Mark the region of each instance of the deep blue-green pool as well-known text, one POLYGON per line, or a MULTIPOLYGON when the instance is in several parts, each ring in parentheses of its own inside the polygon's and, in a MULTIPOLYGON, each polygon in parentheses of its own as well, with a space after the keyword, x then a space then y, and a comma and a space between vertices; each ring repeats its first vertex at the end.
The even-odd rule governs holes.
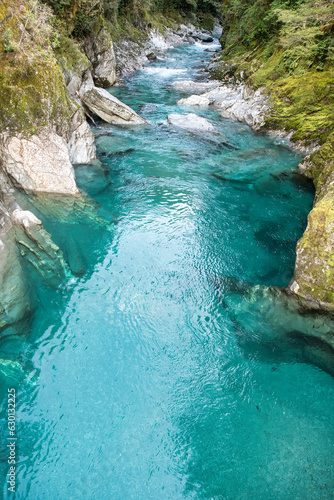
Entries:
POLYGON ((110 500, 216 499, 296 500, 333 498, 334 362, 333 350, 319 339, 331 329, 326 318, 298 314, 292 305, 267 286, 286 287, 293 275, 296 243, 303 233, 313 198, 312 187, 294 172, 301 158, 267 136, 255 135, 247 126, 220 118, 217 110, 182 108, 175 103, 183 94, 170 85, 179 78, 202 79, 201 69, 210 55, 202 44, 179 46, 166 52, 163 57, 127 80, 125 86, 110 90, 148 120, 148 126, 126 129, 100 124, 95 130, 99 156, 104 166, 79 166, 76 171, 78 185, 93 199, 87 211, 60 209, 62 203, 36 204, 34 210, 63 252, 75 274, 58 289, 49 289, 31 272, 31 280, 38 293, 30 336, 5 340, 0 347, 2 360, 16 360, 16 365, 2 365, 1 378, 2 424, 1 471, 3 498, 14 498, 7 492, 7 388, 17 388, 17 499, 38 500, 110 500), (219 137, 193 135, 166 124, 170 112, 194 112, 208 118, 219 130, 219 137))

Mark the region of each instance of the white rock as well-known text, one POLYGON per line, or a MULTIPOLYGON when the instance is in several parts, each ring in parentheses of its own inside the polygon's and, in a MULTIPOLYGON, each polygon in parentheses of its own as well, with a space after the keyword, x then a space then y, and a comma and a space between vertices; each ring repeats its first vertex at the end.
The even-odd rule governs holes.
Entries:
POLYGON ((85 105, 94 113, 105 121, 109 123, 120 125, 137 125, 146 123, 146 121, 142 118, 129 107, 112 95, 107 90, 96 87, 93 87, 84 94, 82 98, 85 105))
POLYGON ((29 228, 32 225, 41 225, 42 223, 32 212, 18 209, 17 209, 12 212, 11 217, 12 220, 15 225, 21 225, 25 227, 25 228, 29 228))
POLYGON ((170 124, 174 126, 194 132, 205 132, 216 133, 217 131, 215 127, 207 120, 204 118, 192 113, 186 114, 178 114, 174 113, 169 115, 167 121, 170 124))
POLYGON ((195 95, 189 96, 191 97, 181 99, 176 103, 182 105, 195 106, 208 106, 210 103, 210 99, 207 98, 207 97, 195 95))
POLYGON ((93 87, 94 89, 94 83, 92 75, 90 71, 88 70, 85 74, 82 81, 82 84, 79 91, 80 96, 83 96, 87 91, 92 89, 93 87))
POLYGON ((73 165, 80 164, 86 164, 96 158, 96 151, 94 135, 90 129, 90 128, 81 109, 78 110, 72 119, 72 134, 68 143, 68 147, 70 160, 73 165))
POLYGON ((106 87, 111 87, 115 83, 116 79, 116 60, 112 40, 111 45, 106 51, 102 53, 97 55, 97 59, 98 63, 94 70, 94 79, 97 84, 106 87))
POLYGON ((268 110, 268 106, 264 100, 260 99, 247 99, 249 100, 239 101, 235 102, 233 105, 225 109, 221 115, 221 117, 230 118, 237 121, 246 123, 254 129, 257 130, 261 128, 264 125, 266 112, 268 110))
POLYGON ((20 134, 16 136, 9 137, 5 140, 1 151, 5 170, 17 183, 21 187, 29 191, 68 194, 76 194, 79 192, 75 182, 74 170, 70 161, 68 148, 65 140, 52 130, 45 128, 40 128, 36 134, 29 136, 20 134))
POLYGON ((177 89, 186 91, 194 93, 198 93, 211 90, 212 89, 219 87, 220 83, 220 82, 216 81, 202 82, 201 81, 197 82, 190 80, 178 80, 174 82, 173 82, 172 86, 177 89))
POLYGON ((210 99, 211 103, 216 106, 223 108, 229 107, 237 101, 242 100, 243 96, 242 95, 242 89, 235 89, 230 87, 224 86, 220 86, 207 92, 202 96, 210 99))

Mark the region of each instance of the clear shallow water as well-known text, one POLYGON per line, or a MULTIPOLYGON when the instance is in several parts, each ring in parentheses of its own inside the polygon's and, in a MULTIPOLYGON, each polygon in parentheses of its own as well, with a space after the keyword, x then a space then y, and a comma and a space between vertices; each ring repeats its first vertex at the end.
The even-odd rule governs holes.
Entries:
MULTIPOLYGON (((58 290, 49 289, 31 273, 31 278, 38 287, 37 305, 29 339, 10 338, 1 344, 1 358, 17 360, 19 364, 1 371, 2 399, 9 387, 17 387, 19 468, 16 498, 33 500, 48 499, 318 499, 333 498, 333 350, 320 340, 333 326, 326 318, 298 314, 290 303, 267 289, 266 285, 286 286, 293 275, 296 242, 303 232, 314 195, 309 185, 292 173, 301 159, 269 138, 253 134, 247 126, 221 119, 214 110, 186 109, 175 104, 182 94, 169 85, 176 79, 201 77, 198 69, 210 55, 199 45, 178 47, 165 53, 170 59, 162 59, 131 77, 123 87, 111 91, 137 110, 150 122, 150 126, 127 130, 102 125, 95 130, 102 167, 77 167, 77 184, 98 203, 84 210, 62 209, 62 204, 29 200, 64 253, 75 276, 58 290), (207 117, 219 130, 219 136, 198 137, 166 125, 167 113, 191 111, 207 117)), ((4 499, 6 495, 7 451, 1 447, 1 468, 4 499)), ((6 438, 6 422, 2 421, 3 434, 6 438)), ((5 399, 1 416, 5 416, 5 399)))

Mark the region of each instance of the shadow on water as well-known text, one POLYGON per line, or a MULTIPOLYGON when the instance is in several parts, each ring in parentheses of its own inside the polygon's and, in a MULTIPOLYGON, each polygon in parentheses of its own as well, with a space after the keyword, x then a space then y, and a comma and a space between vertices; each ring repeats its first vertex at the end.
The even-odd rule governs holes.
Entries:
POLYGON ((305 363, 316 367, 334 377, 334 317, 328 314, 307 310, 298 300, 288 296, 279 289, 257 286, 247 282, 230 277, 225 277, 212 280, 216 295, 223 306, 227 310, 233 323, 238 346, 242 356, 253 361, 257 361, 275 365, 285 363, 305 363), (254 328, 255 324, 263 325, 263 328, 254 328))

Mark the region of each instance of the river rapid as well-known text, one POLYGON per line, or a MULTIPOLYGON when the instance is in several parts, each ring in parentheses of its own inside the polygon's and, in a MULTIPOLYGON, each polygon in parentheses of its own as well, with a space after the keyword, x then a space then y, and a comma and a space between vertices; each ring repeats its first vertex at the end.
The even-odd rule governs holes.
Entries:
MULTIPOLYGON (((205 50, 215 44, 183 44, 162 53, 159 59, 127 79, 124 86, 109 90, 146 119, 149 125, 126 130, 98 122, 94 130, 101 165, 76 167, 77 185, 92 198, 91 207, 75 208, 61 200, 26 200, 62 250, 73 272, 61 287, 49 288, 30 270, 31 283, 37 294, 30 336, 6 338, 1 345, 1 427, 4 444, 7 438, 7 390, 15 387, 17 404, 16 447, 16 498, 29 500, 228 499, 284 500, 329 499, 333 496, 334 388, 334 350, 322 340, 333 325, 323 316, 303 314, 273 287, 286 287, 293 276, 296 243, 305 229, 314 194, 311 185, 294 172, 301 158, 271 137, 253 133, 248 126, 220 118, 218 111, 210 108, 188 108, 175 104, 185 94, 171 86, 178 79, 203 79, 202 72, 210 56, 205 50), (206 117, 218 130, 218 135, 193 134, 167 124, 167 114, 190 112, 206 117)), ((8 448, 1 446, 1 473, 4 498, 13 498, 8 491, 8 448)))

